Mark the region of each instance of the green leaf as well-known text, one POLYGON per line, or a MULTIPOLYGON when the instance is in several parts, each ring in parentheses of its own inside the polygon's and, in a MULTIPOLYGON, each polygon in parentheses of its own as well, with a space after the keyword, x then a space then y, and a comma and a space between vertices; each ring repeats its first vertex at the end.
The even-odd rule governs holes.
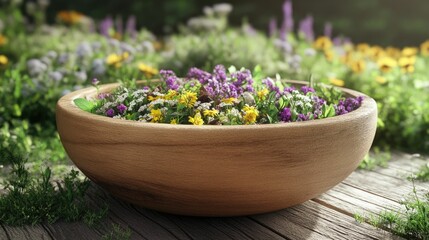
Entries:
POLYGON ((74 100, 74 104, 79 108, 87 112, 91 112, 95 106, 95 104, 94 103, 83 98, 78 98, 74 100))
POLYGON ((237 72, 237 70, 235 66, 233 65, 231 65, 228 69, 228 70, 230 74, 233 73, 237 72))
POLYGON ((262 80, 263 76, 262 69, 260 65, 256 65, 254 69, 252 74, 254 81, 256 85, 257 86, 261 86, 262 84, 262 80))

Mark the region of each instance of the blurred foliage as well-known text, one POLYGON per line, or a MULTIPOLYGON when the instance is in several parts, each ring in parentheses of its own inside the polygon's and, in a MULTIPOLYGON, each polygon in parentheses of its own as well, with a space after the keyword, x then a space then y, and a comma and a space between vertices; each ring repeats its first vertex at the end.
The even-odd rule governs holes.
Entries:
MULTIPOLYGON (((306 0, 294 1, 294 14, 296 23, 309 14, 313 15, 315 19, 315 29, 323 30, 324 22, 333 22, 334 34, 342 34, 351 38, 357 42, 367 42, 375 44, 401 46, 418 44, 424 40, 429 32, 427 25, 429 18, 427 11, 429 7, 429 2, 424 0, 363 0, 359 1, 351 0, 326 0, 322 1, 306 0)), ((250 1, 238 0, 221 1, 217 0, 166 0, 158 1, 152 0, 123 2, 119 1, 94 0, 89 2, 84 0, 65 0, 52 2, 48 10, 48 19, 52 22, 55 18, 57 12, 64 9, 80 11, 96 19, 102 19, 108 15, 117 16, 123 16, 135 15, 140 26, 144 26, 157 34, 167 33, 176 27, 178 23, 185 23, 188 18, 199 14, 204 6, 222 2, 228 2, 234 5, 235 9, 231 17, 231 22, 235 25, 240 25, 244 19, 248 19, 251 24, 261 30, 266 31, 270 17, 275 17, 281 20, 283 0, 250 1)))

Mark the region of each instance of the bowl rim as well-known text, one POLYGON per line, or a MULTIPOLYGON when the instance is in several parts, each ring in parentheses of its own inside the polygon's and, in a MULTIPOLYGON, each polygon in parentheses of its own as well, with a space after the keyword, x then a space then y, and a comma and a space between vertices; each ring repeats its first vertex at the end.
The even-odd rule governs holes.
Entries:
MULTIPOLYGON (((97 89, 93 86, 74 91, 63 96, 58 100, 56 108, 56 115, 59 109, 68 114, 83 118, 85 120, 99 121, 111 124, 119 127, 124 126, 139 128, 173 129, 177 130, 181 129, 189 131, 210 130, 210 131, 219 130, 247 130, 289 128, 299 128, 307 126, 321 126, 334 124, 351 121, 358 118, 364 118, 370 115, 373 111, 377 111, 377 106, 375 100, 363 93, 350 89, 338 87, 341 91, 353 97, 362 96, 364 100, 359 108, 349 113, 332 117, 307 121, 282 123, 246 125, 204 125, 196 126, 188 124, 149 123, 131 120, 110 118, 82 110, 75 105, 73 101, 78 98, 82 98, 88 95, 94 94, 97 89)), ((121 85, 120 83, 110 83, 97 86, 100 92, 107 92, 121 85)), ((284 80, 288 83, 303 85, 308 85, 308 82, 295 80, 284 80)), ((146 80, 139 81, 136 83, 143 83, 148 81, 146 80)))

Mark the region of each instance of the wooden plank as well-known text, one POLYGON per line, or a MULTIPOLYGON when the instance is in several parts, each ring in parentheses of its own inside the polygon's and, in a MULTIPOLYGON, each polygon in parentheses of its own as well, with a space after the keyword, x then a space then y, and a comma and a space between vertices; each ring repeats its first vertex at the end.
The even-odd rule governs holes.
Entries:
POLYGON ((46 231, 42 225, 37 225, 33 226, 25 226, 19 227, 3 226, 3 227, 6 232, 9 239, 13 240, 17 239, 22 240, 44 240, 53 239, 50 235, 48 231, 46 231))
POLYGON ((102 235, 82 222, 59 222, 45 226, 50 235, 56 240, 78 239, 83 240, 101 239, 102 235))
POLYGON ((401 239, 383 230, 377 229, 365 223, 359 224, 351 217, 312 201, 308 201, 300 205, 274 213, 254 216, 252 218, 282 235, 292 239, 378 239, 401 239))
POLYGON ((8 239, 10 239, 9 236, 8 236, 6 231, 4 227, 2 227, 4 226, 0 224, 0 239, 10 240, 8 239))
POLYGON ((404 209, 404 207, 397 202, 371 193, 354 187, 346 184, 340 183, 339 185, 318 197, 313 200, 327 207, 331 208, 348 215, 352 217, 355 213, 364 214, 377 214, 385 210, 390 210, 397 211, 400 209, 404 209))

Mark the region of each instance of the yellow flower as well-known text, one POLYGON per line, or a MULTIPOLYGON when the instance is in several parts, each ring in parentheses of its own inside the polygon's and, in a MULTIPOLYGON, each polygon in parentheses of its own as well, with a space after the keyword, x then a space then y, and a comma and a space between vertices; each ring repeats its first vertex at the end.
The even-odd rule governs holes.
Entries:
POLYGON ((390 71, 393 68, 397 66, 397 62, 393 58, 387 57, 383 57, 377 62, 379 67, 381 71, 385 72, 385 73, 390 71))
POLYGON ((159 70, 143 63, 141 63, 138 65, 138 69, 143 73, 149 78, 153 76, 154 75, 158 74, 159 70))
POLYGON ((115 54, 110 54, 106 59, 106 64, 109 65, 113 65, 117 68, 119 68, 121 65, 122 60, 123 60, 122 56, 119 55, 114 53, 115 54))
POLYGON ((414 65, 416 61, 416 58, 414 57, 401 57, 398 62, 401 69, 404 73, 410 73, 414 72, 415 68, 414 65))
POLYGON ((177 119, 173 118, 170 122, 170 124, 177 124, 177 119))
POLYGON ((325 58, 329 61, 333 61, 334 57, 334 52, 330 50, 325 50, 324 53, 325 58))
POLYGON ((356 73, 360 73, 364 71, 366 66, 364 61, 360 60, 353 62, 350 64, 352 70, 356 73))
POLYGON ((148 96, 148 100, 151 102, 156 100, 162 98, 161 96, 154 96, 150 95, 152 96, 148 96))
POLYGON ((237 99, 232 97, 230 98, 226 98, 221 100, 221 102, 226 104, 230 105, 234 104, 237 100, 237 99))
POLYGON ((150 115, 152 118, 151 122, 155 122, 153 123, 160 122, 162 119, 162 113, 160 109, 152 109, 150 115))
POLYGON ((401 53, 400 49, 393 47, 387 47, 385 51, 389 57, 394 58, 396 59, 400 57, 401 53))
POLYGON ((203 119, 202 118, 200 113, 198 112, 197 112, 194 117, 189 116, 189 122, 193 124, 194 125, 203 125, 204 123, 203 119))
POLYGON ((257 92, 258 98, 262 100, 262 99, 266 98, 265 97, 269 92, 269 90, 265 88, 264 89, 257 92))
POLYGON ((424 43, 422 43, 420 47, 421 53, 424 56, 429 56, 429 40, 425 41, 424 43))
POLYGON ((179 103, 184 105, 189 108, 193 107, 197 100, 197 96, 195 92, 188 91, 184 91, 186 92, 182 93, 179 99, 179 103))
POLYGON ((367 53, 369 56, 374 58, 377 59, 381 57, 386 55, 386 54, 383 48, 379 46, 372 46, 374 47, 370 47, 368 51, 367 52, 367 53))
POLYGON ((385 84, 387 81, 388 80, 384 77, 380 76, 376 76, 375 81, 379 83, 380 84, 385 84))
POLYGON ((412 57, 416 55, 418 51, 419 50, 415 47, 406 47, 402 50, 401 54, 402 52, 402 56, 407 57, 412 57))
POLYGON ((210 110, 208 109, 207 109, 203 111, 204 116, 214 117, 218 115, 219 111, 215 109, 210 110))
POLYGON ((362 53, 366 54, 370 48, 370 45, 366 43, 361 43, 356 46, 357 51, 361 52, 362 53))
POLYGON ((7 44, 8 40, 6 37, 0 34, 0 46, 7 44))
POLYGON ((328 81, 330 81, 330 83, 336 86, 342 87, 346 84, 345 83, 343 80, 334 78, 332 78, 328 81))
POLYGON ((62 22, 71 25, 76 24, 81 22, 84 17, 84 15, 83 14, 76 11, 60 11, 57 15, 57 19, 62 22))
POLYGON ((333 44, 330 38, 326 37, 327 36, 324 36, 317 38, 313 45, 314 48, 318 50, 327 50, 331 48, 332 48, 333 44))
POLYGON ((177 91, 171 89, 170 88, 164 98, 166 100, 171 100, 177 95, 177 91))
POLYGON ((0 55, 0 66, 4 66, 8 64, 8 58, 4 55, 0 55))
POLYGON ((253 124, 255 123, 258 116, 259 116, 259 112, 258 111, 254 106, 249 106, 247 105, 243 107, 244 114, 243 119, 244 117, 245 124, 253 124))

